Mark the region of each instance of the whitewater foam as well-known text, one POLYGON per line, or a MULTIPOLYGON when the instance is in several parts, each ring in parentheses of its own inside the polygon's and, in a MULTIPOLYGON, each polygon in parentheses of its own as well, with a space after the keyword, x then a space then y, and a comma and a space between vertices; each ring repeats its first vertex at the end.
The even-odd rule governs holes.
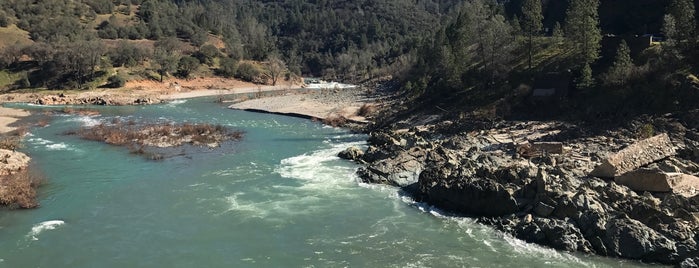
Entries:
POLYGON ((51 220, 49 221, 45 221, 37 224, 33 226, 31 230, 28 234, 27 237, 31 238, 31 240, 35 240, 33 241, 39 240, 38 237, 41 233, 47 230, 53 230, 60 226, 64 225, 65 223, 64 221, 60 220, 51 220))
POLYGON ((103 123, 103 119, 98 115, 95 115, 91 116, 77 116, 73 117, 67 121, 72 121, 81 123, 82 126, 87 127, 93 127, 103 123))
POLYGON ((66 144, 62 143, 55 143, 53 144, 47 144, 46 147, 49 150, 63 150, 68 149, 68 146, 66 144))

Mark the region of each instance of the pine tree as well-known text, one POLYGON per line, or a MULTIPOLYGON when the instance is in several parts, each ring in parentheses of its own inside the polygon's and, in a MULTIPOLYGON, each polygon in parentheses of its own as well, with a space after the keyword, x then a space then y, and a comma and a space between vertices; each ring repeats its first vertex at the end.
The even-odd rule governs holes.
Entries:
POLYGON ((521 23, 518 16, 516 15, 515 14, 510 22, 512 28, 515 35, 519 35, 523 33, 523 29, 521 25, 521 23))
POLYGON ((576 83, 576 87, 579 89, 586 89, 590 88, 594 86, 594 82, 592 74, 592 70, 589 63, 585 63, 580 71, 579 77, 577 79, 576 83))
POLYGON ((599 25, 598 9, 599 5, 599 0, 572 0, 567 11, 566 24, 566 36, 575 46, 576 51, 579 55, 580 61, 584 64, 589 64, 593 62, 599 57, 600 43, 602 39, 601 31, 599 25))
POLYGON ((675 28, 676 30, 672 38, 676 39, 679 41, 684 41, 689 40, 694 37, 696 27, 695 12, 693 1, 689 0, 673 0, 669 6, 667 13, 673 17, 675 21, 675 28))
POLYGON ((528 64, 530 70, 532 68, 533 46, 533 37, 539 34, 543 26, 542 4, 540 0, 525 0, 522 5, 523 23, 523 29, 528 38, 528 43, 527 47, 528 53, 528 64))
POLYGON ((559 22, 556 22, 553 28, 552 33, 552 37, 558 39, 563 37, 564 35, 562 28, 559 22))
POLYGON ((630 55, 630 50, 625 40, 622 40, 617 50, 615 58, 613 64, 607 73, 606 78, 607 82, 611 84, 623 86, 628 79, 629 76, 634 65, 630 55))

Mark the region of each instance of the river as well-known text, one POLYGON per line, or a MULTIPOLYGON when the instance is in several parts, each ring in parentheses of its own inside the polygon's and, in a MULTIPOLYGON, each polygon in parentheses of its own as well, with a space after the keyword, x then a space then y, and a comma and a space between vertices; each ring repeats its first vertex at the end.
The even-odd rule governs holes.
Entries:
MULTIPOLYGON (((358 166, 334 156, 348 146, 365 146, 365 136, 302 119, 273 115, 231 110, 209 98, 197 98, 160 105, 127 107, 94 107, 102 112, 100 116, 53 115, 49 125, 33 129, 23 142, 23 150, 34 158, 32 168, 45 176, 47 182, 39 189, 40 209, 0 211, 0 267, 465 267, 636 267, 642 263, 561 252, 519 241, 467 218, 447 216, 439 211, 413 201, 393 187, 361 184, 353 173, 358 166), (132 154, 127 149, 80 139, 64 132, 115 119, 143 122, 161 121, 214 123, 245 131, 244 139, 216 150, 202 149, 156 161, 132 154)), ((39 112, 51 108, 23 105, 12 105, 39 112)))

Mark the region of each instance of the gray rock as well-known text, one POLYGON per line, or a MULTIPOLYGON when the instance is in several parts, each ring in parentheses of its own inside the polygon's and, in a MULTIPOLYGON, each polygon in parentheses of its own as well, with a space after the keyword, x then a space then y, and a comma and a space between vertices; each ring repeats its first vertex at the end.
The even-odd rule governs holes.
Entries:
POLYGON ((460 213, 483 216, 501 216, 515 213, 518 209, 518 204, 514 197, 501 184, 489 179, 467 178, 454 176, 450 175, 446 177, 442 176, 444 173, 434 169, 427 169, 420 174, 419 182, 420 186, 420 192, 425 200, 444 209, 460 213))
POLYGON ((694 268, 699 267, 699 257, 696 257, 692 258, 688 258, 682 261, 679 266, 682 268, 694 268))
POLYGON ((654 262, 671 263, 675 261, 676 250, 675 243, 637 220, 626 218, 620 218, 609 221, 606 227, 607 231, 605 239, 605 245, 609 251, 609 255, 654 262))
POLYGON ((535 214, 542 217, 547 217, 551 215, 555 209, 554 207, 544 203, 540 202, 535 206, 534 211, 535 214))
POLYGON ((361 160, 364 154, 364 152, 360 149, 356 147, 352 146, 338 153, 338 157, 342 158, 343 159, 357 161, 361 160))
POLYGON ((515 236, 528 242, 547 245, 560 250, 588 252, 594 252, 591 245, 574 225, 565 221, 556 219, 536 218, 529 223, 523 222, 515 228, 515 236))

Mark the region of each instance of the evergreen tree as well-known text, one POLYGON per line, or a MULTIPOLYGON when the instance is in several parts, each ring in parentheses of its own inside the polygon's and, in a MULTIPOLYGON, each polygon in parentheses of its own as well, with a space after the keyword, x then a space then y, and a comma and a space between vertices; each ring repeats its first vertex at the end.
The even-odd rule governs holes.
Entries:
POLYGON ((630 50, 625 40, 622 40, 617 50, 615 58, 613 64, 607 73, 606 76, 605 82, 609 84, 623 86, 628 79, 634 65, 630 55, 630 50))
POLYGON ((566 36, 575 46, 576 52, 578 53, 580 62, 588 65, 593 62, 599 57, 600 43, 602 39, 601 31, 599 25, 599 18, 598 14, 599 0, 572 0, 567 11, 566 18, 566 36))
POLYGON ((523 23, 523 29, 528 38, 527 51, 528 49, 528 66, 530 70, 532 68, 533 46, 533 37, 539 34, 543 26, 542 4, 540 0, 524 0, 522 5, 523 23))
POLYGON ((559 22, 556 22, 553 28, 552 33, 552 37, 558 39, 563 37, 564 35, 562 28, 559 22))
POLYGON ((673 17, 675 21, 675 31, 672 37, 673 38, 679 41, 685 41, 689 40, 694 37, 696 27, 695 12, 693 1, 689 0, 673 0, 669 6, 667 13, 673 17))
POLYGON ((579 89, 586 89, 590 88, 594 85, 594 81, 592 73, 592 70, 589 63, 585 63, 582 67, 579 75, 576 82, 576 87, 579 89))
POLYGON ((523 33, 523 28, 518 16, 516 15, 515 14, 510 22, 514 34, 519 35, 523 33))

